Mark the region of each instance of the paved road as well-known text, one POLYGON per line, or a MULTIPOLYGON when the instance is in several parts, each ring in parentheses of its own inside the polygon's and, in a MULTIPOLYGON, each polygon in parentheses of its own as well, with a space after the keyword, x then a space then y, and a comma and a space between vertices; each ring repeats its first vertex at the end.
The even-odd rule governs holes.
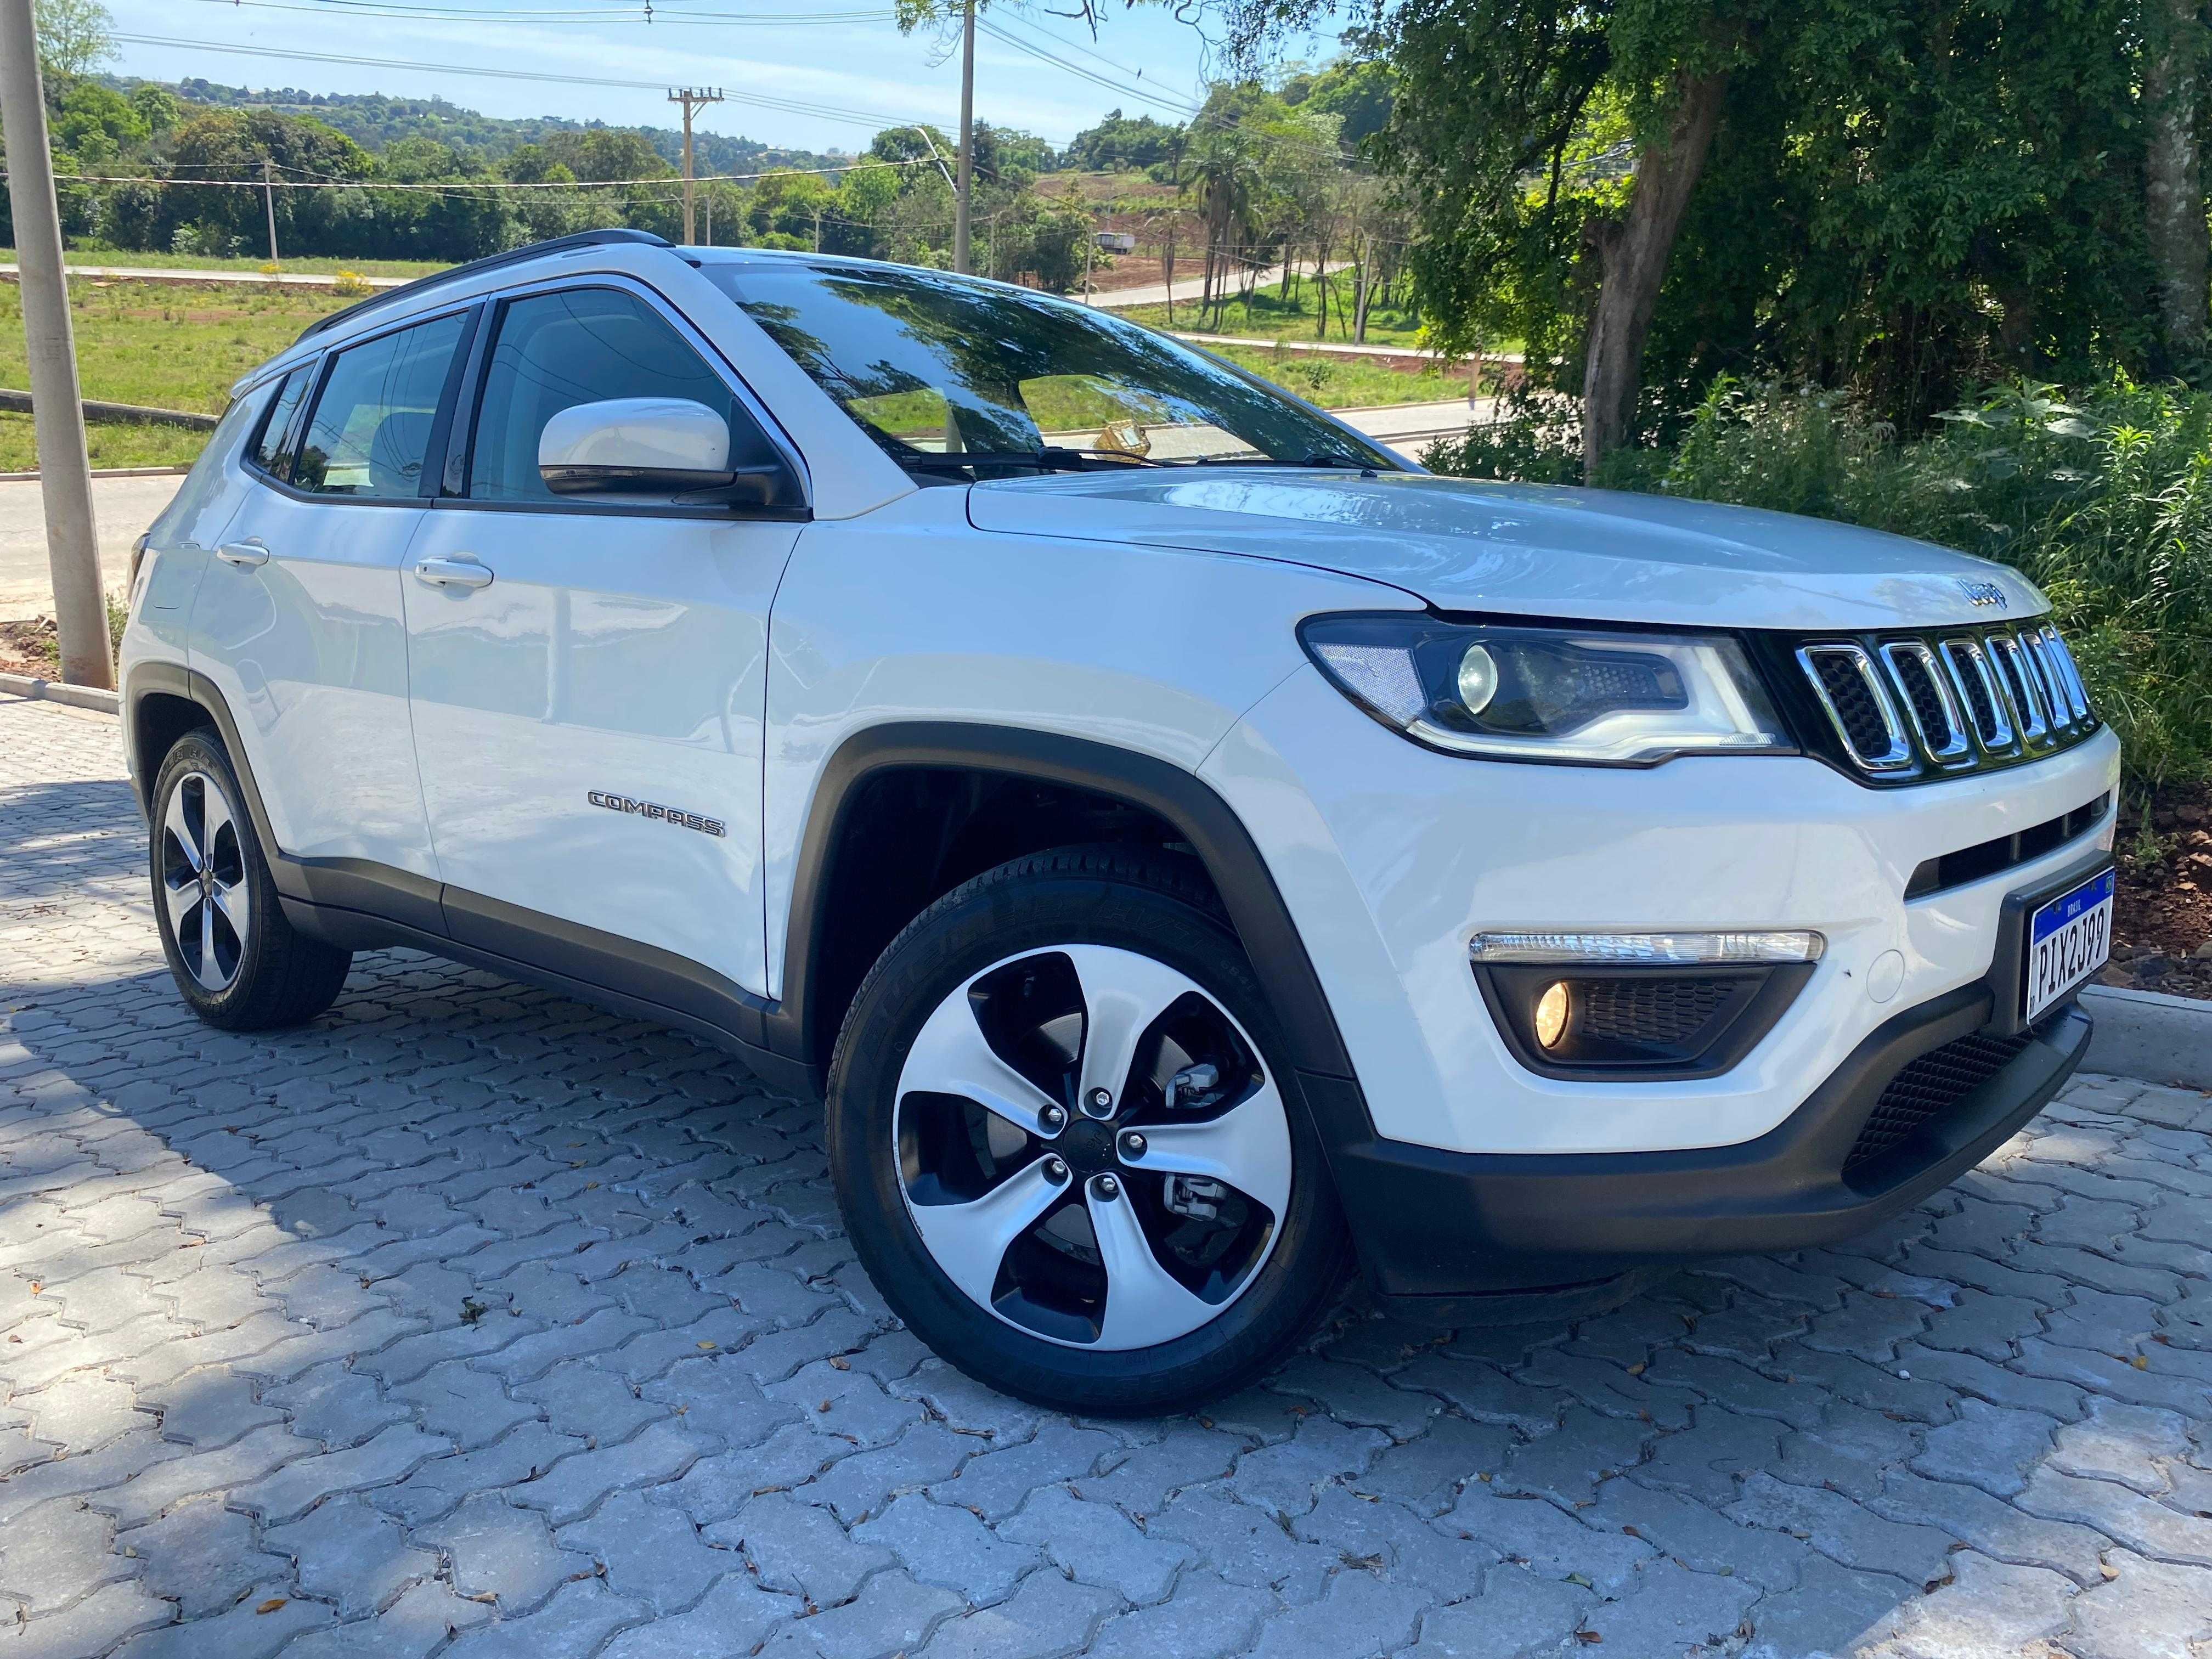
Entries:
MULTIPOLYGON (((0 620, 19 619, 52 612, 52 586, 40 483, 36 479, 0 482, 0 620)), ((119 591, 126 580, 130 547, 173 497, 182 481, 180 474, 98 478, 94 481, 94 516, 99 535, 103 579, 110 591, 119 591)))
POLYGON ((1373 1655, 1885 1656, 2203 1659, 2212 1619, 2212 1103, 2196 1094, 2088 1078, 1981 1170, 1859 1244, 1686 1272, 1610 1316, 1512 1332, 1437 1333, 1346 1310, 1328 1334, 1266 1383, 1200 1416, 1134 1425, 1071 1421, 989 1395, 933 1360, 888 1317, 838 1231, 815 1113, 776 1100, 688 1038, 404 952, 363 957, 337 1010, 305 1031, 246 1038, 198 1027, 170 993, 142 898, 143 844, 106 717, 0 701, 0 1655, 416 1659, 770 1655, 775 1659, 1362 1659, 1373 1655))

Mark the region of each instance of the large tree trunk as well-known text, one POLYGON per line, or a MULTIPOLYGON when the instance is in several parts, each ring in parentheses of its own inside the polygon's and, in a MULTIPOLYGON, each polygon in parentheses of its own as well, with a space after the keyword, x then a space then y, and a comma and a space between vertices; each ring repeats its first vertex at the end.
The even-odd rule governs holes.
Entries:
POLYGON ((1644 343, 1683 214, 1709 154, 1726 86, 1724 71, 1677 81, 1675 109, 1664 135, 1646 146, 1639 155, 1626 220, 1602 227, 1598 233, 1599 289, 1587 341, 1583 405, 1583 453, 1586 476, 1594 474, 1602 456, 1625 441, 1633 417, 1644 343))
POLYGON ((2144 73, 2144 102, 2151 122, 2146 161, 2147 237, 2156 269, 2161 323, 2170 349, 2179 358, 2201 355, 2207 335, 2208 228, 2198 150, 2195 133, 2205 37, 2198 0, 2154 0, 2144 73))

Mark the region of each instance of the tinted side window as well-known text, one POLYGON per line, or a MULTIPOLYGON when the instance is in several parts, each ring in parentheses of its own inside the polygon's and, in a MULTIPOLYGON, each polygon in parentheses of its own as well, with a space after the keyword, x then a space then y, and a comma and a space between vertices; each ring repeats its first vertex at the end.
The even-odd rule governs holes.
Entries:
POLYGON ((296 368, 286 376, 278 391, 254 447, 253 459, 263 470, 280 479, 285 477, 289 458, 283 452, 299 404, 309 385, 313 365, 296 368))
POLYGON ((325 494, 370 497, 411 497, 417 495, 434 421, 465 319, 457 314, 396 332, 336 354, 314 406, 294 469, 292 483, 301 488, 325 494))
POLYGON ((469 495, 477 500, 550 501, 556 499, 538 471, 538 441, 547 421, 562 410, 584 403, 637 397, 683 398, 698 402, 723 416, 732 429, 732 465, 739 466, 770 459, 773 452, 720 379, 671 325, 636 297, 617 289, 590 288, 525 297, 506 306, 486 372, 471 451, 469 495))

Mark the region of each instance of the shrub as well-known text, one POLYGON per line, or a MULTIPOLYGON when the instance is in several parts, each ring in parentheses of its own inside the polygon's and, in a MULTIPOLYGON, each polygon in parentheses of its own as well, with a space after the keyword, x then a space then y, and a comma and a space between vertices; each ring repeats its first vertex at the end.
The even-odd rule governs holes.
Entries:
POLYGON ((342 268, 334 274, 333 292, 343 296, 362 296, 373 291, 371 286, 360 272, 349 269, 342 268))
MULTIPOLYGON (((2144 785, 2212 777, 2212 394, 2119 380, 2077 396, 2029 381, 1995 388, 1942 417, 1934 435, 1906 442, 1832 392, 1722 380, 1713 386, 1677 445, 1610 457, 1601 483, 1831 518, 1928 540, 2014 566, 2046 592, 2103 714, 2123 738, 2130 775, 2144 785)), ((1462 474, 1575 482, 1582 471, 1571 411, 1522 407, 1503 422, 1428 453, 1431 465, 1462 474)))

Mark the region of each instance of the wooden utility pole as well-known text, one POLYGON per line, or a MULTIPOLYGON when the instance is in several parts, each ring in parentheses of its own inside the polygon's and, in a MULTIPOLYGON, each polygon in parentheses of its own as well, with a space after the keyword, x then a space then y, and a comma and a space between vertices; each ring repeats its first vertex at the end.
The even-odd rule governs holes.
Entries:
POLYGON ((721 89, 685 88, 669 91, 667 100, 681 104, 683 115, 684 241, 687 244, 695 242, 695 179, 693 132, 695 110, 701 106, 724 100, 721 89))
POLYGON ((116 683, 102 588, 88 464, 32 0, 0 0, 0 127, 3 127, 44 515, 55 602, 62 678, 65 683, 111 690, 116 683))
POLYGON ((964 0, 959 146, 956 192, 954 240, 954 270, 964 275, 971 271, 970 246, 970 213, 974 154, 973 108, 975 50, 975 0, 964 0))
POLYGON ((276 228, 273 203, 273 171, 271 159, 264 155, 262 164, 269 242, 269 258, 272 266, 278 264, 279 258, 276 228))

